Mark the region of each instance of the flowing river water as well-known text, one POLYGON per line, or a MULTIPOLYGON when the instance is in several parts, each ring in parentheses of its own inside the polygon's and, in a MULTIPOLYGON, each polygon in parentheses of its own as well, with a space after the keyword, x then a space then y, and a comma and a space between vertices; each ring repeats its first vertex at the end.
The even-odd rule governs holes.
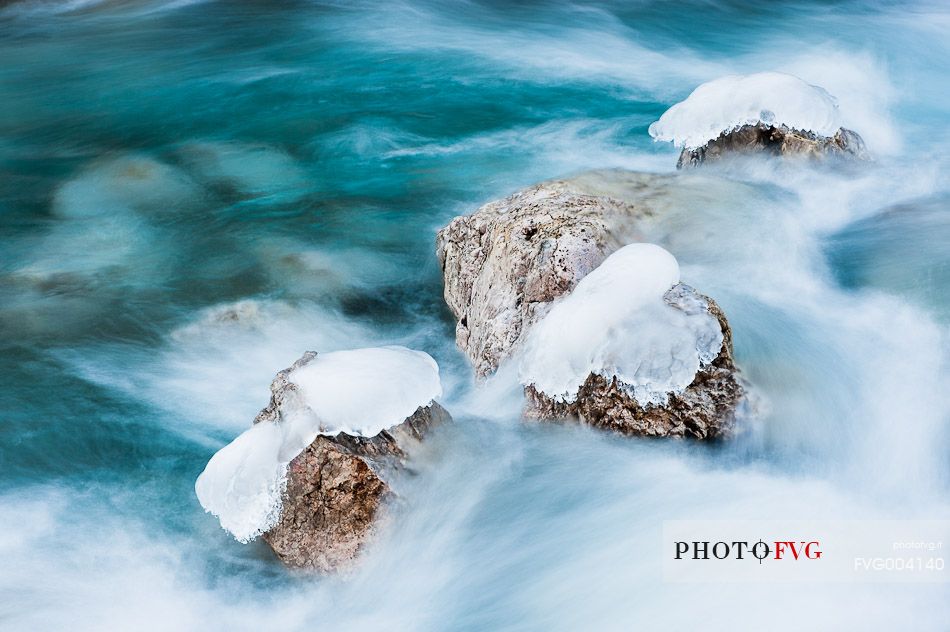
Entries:
POLYGON ((675 584, 661 581, 660 530, 670 519, 950 519, 950 211, 948 183, 950 14, 940 3, 564 2, 374 2, 26 1, 0 4, 0 560, 0 628, 14 630, 410 629, 427 630, 893 629, 946 630, 950 619, 948 584, 675 584), (672 173, 677 150, 651 141, 646 127, 699 84, 722 75, 768 70, 793 73, 837 96, 845 125, 863 134, 875 162, 851 171, 754 161, 711 170, 689 182, 701 191, 652 221, 651 231, 681 262, 683 279, 719 301, 733 326, 737 361, 754 392, 755 408, 736 439, 721 445, 633 440, 579 427, 522 423, 517 390, 496 382, 475 388, 469 365, 457 349, 434 249, 434 232, 453 217, 540 180, 608 168, 672 173), (402 344, 427 351, 440 362, 447 406, 457 421, 432 436, 403 486, 395 517, 351 576, 305 579, 285 572, 264 543, 238 544, 198 504, 192 486, 210 456, 245 428, 267 400, 271 377, 307 350, 345 349, 374 344, 402 344))

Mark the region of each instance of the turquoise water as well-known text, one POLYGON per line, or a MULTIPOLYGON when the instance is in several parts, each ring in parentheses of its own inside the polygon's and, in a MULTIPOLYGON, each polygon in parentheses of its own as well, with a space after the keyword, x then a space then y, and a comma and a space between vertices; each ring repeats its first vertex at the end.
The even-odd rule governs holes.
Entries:
POLYGON ((783 586, 785 610, 775 621, 775 585, 685 587, 659 582, 658 532, 664 519, 694 517, 950 517, 947 342, 947 166, 950 15, 938 4, 692 2, 566 3, 30 2, 0 6, 0 514, 6 527, 0 539, 0 627, 7 629, 628 629, 725 628, 768 619, 770 628, 944 629, 950 616, 945 585, 783 586), (733 444, 714 448, 622 440, 586 430, 522 425, 511 392, 472 388, 469 367, 453 345, 454 324, 444 304, 433 234, 451 218, 536 181, 608 166, 668 173, 677 160, 674 148, 651 143, 646 126, 700 83, 730 72, 791 71, 837 95, 848 125, 863 134, 877 161, 859 174, 749 164, 719 174, 752 188, 722 187, 711 204, 681 210, 660 227, 690 282, 720 300, 733 324, 739 361, 762 403, 747 432, 733 444), (456 424, 435 436, 406 487, 399 519, 352 578, 320 580, 286 575, 264 544, 237 544, 197 505, 192 484, 211 454, 243 430, 267 400, 269 379, 307 349, 327 350, 395 342, 427 350, 439 361, 456 424))

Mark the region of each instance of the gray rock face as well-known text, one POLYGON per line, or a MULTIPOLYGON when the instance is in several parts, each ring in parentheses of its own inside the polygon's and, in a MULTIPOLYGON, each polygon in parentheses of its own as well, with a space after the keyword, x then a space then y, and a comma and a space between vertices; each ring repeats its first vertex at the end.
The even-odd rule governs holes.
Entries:
POLYGON ((821 159, 831 157, 848 157, 868 160, 868 155, 862 138, 855 132, 841 127, 833 137, 826 137, 803 131, 791 129, 782 125, 773 126, 760 123, 756 125, 746 125, 729 132, 723 132, 719 137, 696 149, 683 149, 677 163, 677 168, 695 167, 705 163, 718 160, 728 155, 758 153, 763 153, 780 156, 799 156, 811 159, 821 159))
MULTIPOLYGON (((479 376, 489 375, 518 346, 526 329, 546 314, 553 299, 571 291, 582 277, 601 264, 607 256, 625 244, 638 241, 655 241, 649 233, 655 217, 669 213, 672 206, 685 208, 710 204, 711 192, 723 182, 700 175, 663 175, 611 170, 586 173, 572 179, 547 181, 483 206, 470 215, 457 217, 437 233, 437 252, 443 272, 445 300, 457 319, 456 342, 469 358, 479 376)), ((744 188, 730 194, 749 194, 744 188)))
POLYGON ((581 388, 575 401, 569 403, 557 402, 529 385, 525 390, 527 398, 526 416, 542 420, 561 419, 576 419, 584 423, 629 435, 688 437, 699 439, 715 439, 727 436, 733 431, 736 408, 742 397, 743 391, 733 357, 731 329, 721 309, 712 299, 681 283, 673 287, 663 299, 669 304, 690 314, 700 310, 711 312, 717 319, 723 331, 723 344, 719 354, 712 363, 701 368, 684 392, 671 395, 666 406, 642 406, 624 390, 615 378, 609 380, 600 375, 591 374, 581 388))
MULTIPOLYGON (((395 496, 390 480, 404 466, 412 449, 430 428, 451 419, 446 410, 433 401, 429 406, 421 407, 403 423, 372 437, 353 436, 342 433, 335 436, 319 436, 290 463, 279 523, 262 536, 282 562, 290 567, 326 573, 346 569, 356 561, 361 551, 372 538, 385 514, 386 502, 395 496)), ((291 367, 277 374, 271 385, 272 396, 268 406, 256 417, 255 422, 278 420, 286 403, 292 401, 296 386, 287 379, 293 370, 310 362, 318 354, 308 352, 291 367)))
POLYGON ((519 341, 525 328, 543 316, 553 299, 572 290, 580 279, 600 264, 609 253, 621 245, 608 229, 607 219, 618 214, 636 214, 636 209, 626 203, 607 197, 581 194, 567 182, 555 181, 534 186, 500 201, 489 203, 470 215, 456 218, 437 234, 437 251, 443 271, 446 301, 458 320, 456 331, 457 344, 469 356, 479 377, 493 372, 519 341))
MULTIPOLYGON (((471 360, 478 376, 489 375, 518 348, 530 327, 547 313, 553 300, 573 290, 578 282, 623 244, 650 240, 645 232, 654 217, 665 212, 671 204, 706 204, 705 179, 623 172, 595 172, 570 180, 545 182, 479 208, 473 215, 456 218, 437 234, 437 251, 442 266, 447 303, 457 318, 456 343, 471 360)), ((667 300, 696 304, 716 315, 722 325, 725 342, 719 357, 701 372, 685 392, 671 398, 669 406, 643 411, 616 386, 597 376, 590 377, 573 405, 557 404, 529 386, 526 415, 538 418, 578 418, 597 426, 612 428, 630 434, 714 438, 728 433, 733 426, 734 412, 743 392, 732 357, 731 329, 715 302, 684 285, 668 293, 667 300), (694 294, 699 300, 686 300, 694 294)))

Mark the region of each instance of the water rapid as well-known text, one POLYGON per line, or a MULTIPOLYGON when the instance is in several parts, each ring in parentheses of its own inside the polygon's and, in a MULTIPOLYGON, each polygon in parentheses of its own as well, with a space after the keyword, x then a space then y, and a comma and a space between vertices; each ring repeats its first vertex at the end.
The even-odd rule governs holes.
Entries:
MULTIPOLYGON (((335 629, 447 630, 876 629, 946 630, 950 616, 947 584, 673 584, 661 582, 660 530, 671 519, 950 519, 950 271, 948 183, 950 14, 940 3, 558 2, 304 2, 165 0, 27 0, 0 4, 0 519, 0 629, 260 630, 335 629), (540 180, 602 169, 673 172, 677 150, 651 141, 647 126, 699 84, 723 75, 763 71, 790 72, 838 97, 844 125, 862 133, 875 160, 859 171, 757 161, 733 163, 683 179, 685 206, 674 199, 649 228, 679 260, 682 278, 718 300, 733 326, 737 361, 753 389, 755 410, 735 441, 716 446, 631 440, 583 428, 522 423, 518 390, 498 381, 479 387, 453 341, 454 323, 444 304, 433 234, 451 218, 540 180), (392 344, 427 350, 441 365, 445 404, 458 422, 437 431, 402 484, 398 516, 351 576, 316 579, 287 574, 263 543, 236 543, 195 500, 193 482, 213 453, 244 430, 267 400, 270 379, 309 348, 323 351, 392 344)), ((590 178, 590 186, 610 193, 611 178, 590 178)))

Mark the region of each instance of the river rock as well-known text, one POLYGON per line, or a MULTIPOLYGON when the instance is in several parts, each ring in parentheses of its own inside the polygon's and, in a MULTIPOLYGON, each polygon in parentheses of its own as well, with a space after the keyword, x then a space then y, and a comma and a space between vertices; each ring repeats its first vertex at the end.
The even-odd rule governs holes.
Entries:
POLYGON ((677 168, 695 167, 705 163, 718 160, 730 155, 760 153, 777 156, 798 156, 810 159, 823 159, 831 157, 845 157, 867 160, 868 156, 863 140, 857 133, 841 127, 832 137, 822 136, 811 132, 791 129, 783 125, 776 126, 760 123, 755 125, 745 125, 731 131, 725 131, 716 138, 695 149, 683 148, 677 163, 677 168))
POLYGON ((437 248, 445 285, 444 295, 448 305, 457 318, 456 337, 458 346, 467 354, 480 377, 492 373, 517 344, 527 326, 543 316, 553 299, 571 290, 579 280, 603 261, 609 253, 622 245, 608 230, 606 220, 616 215, 637 213, 633 206, 609 197, 582 194, 567 181, 554 181, 536 185, 502 200, 486 204, 471 215, 456 218, 438 233, 437 248))
MULTIPOLYGON (((354 436, 342 432, 334 436, 319 436, 290 462, 279 522, 262 536, 283 563, 290 567, 326 573, 346 569, 352 565, 377 531, 385 516, 387 502, 394 498, 393 479, 406 465, 412 451, 431 427, 450 419, 449 413, 435 401, 426 406, 420 407, 401 424, 370 437, 354 436)), ((295 405, 297 386, 288 380, 288 375, 317 355, 309 351, 291 367, 279 373, 272 382, 270 404, 255 418, 255 423, 276 421, 295 405)))
POLYGON ((607 256, 627 243, 645 241, 668 243, 670 229, 656 226, 658 218, 672 216, 682 208, 714 205, 731 196, 756 196, 755 188, 700 173, 655 174, 618 170, 597 170, 566 179, 543 182, 483 206, 470 215, 456 217, 437 233, 437 252, 443 273, 445 301, 457 319, 456 342, 472 363, 478 376, 490 375, 517 348, 529 326, 545 315, 554 299, 571 291, 583 277, 602 263, 607 256))
POLYGON ((575 400, 567 403, 554 400, 530 385, 525 388, 527 400, 525 411, 526 417, 544 420, 575 419, 587 424, 629 435, 687 437, 698 439, 714 439, 728 436, 734 429, 735 411, 744 393, 733 358, 732 332, 724 314, 715 301, 682 282, 669 290, 663 298, 666 303, 687 313, 707 311, 717 318, 723 334, 722 348, 714 361, 700 368, 691 384, 681 393, 670 395, 666 405, 642 406, 624 389, 615 376, 610 379, 593 372, 581 387, 575 400))
MULTIPOLYGON (((654 240, 650 232, 657 216, 668 212, 671 205, 710 204, 709 197, 723 182, 700 176, 661 175, 609 170, 538 184, 477 209, 472 215, 457 217, 437 233, 437 251, 443 272, 445 301, 457 319, 456 338, 458 346, 469 357, 479 378, 491 374, 520 347, 528 330, 548 312, 553 300, 572 291, 579 281, 625 243, 654 240)), ((731 329, 715 301, 682 284, 670 291, 667 302, 686 301, 714 314, 722 326, 724 341, 721 353, 712 364, 700 371, 686 392, 671 396, 669 406, 645 411, 603 378, 592 375, 572 404, 557 404, 528 386, 526 415, 539 418, 575 417, 597 426, 613 428, 628 434, 713 438, 729 433, 743 390, 732 356, 731 329), (701 300, 687 301, 692 295, 701 300)))

